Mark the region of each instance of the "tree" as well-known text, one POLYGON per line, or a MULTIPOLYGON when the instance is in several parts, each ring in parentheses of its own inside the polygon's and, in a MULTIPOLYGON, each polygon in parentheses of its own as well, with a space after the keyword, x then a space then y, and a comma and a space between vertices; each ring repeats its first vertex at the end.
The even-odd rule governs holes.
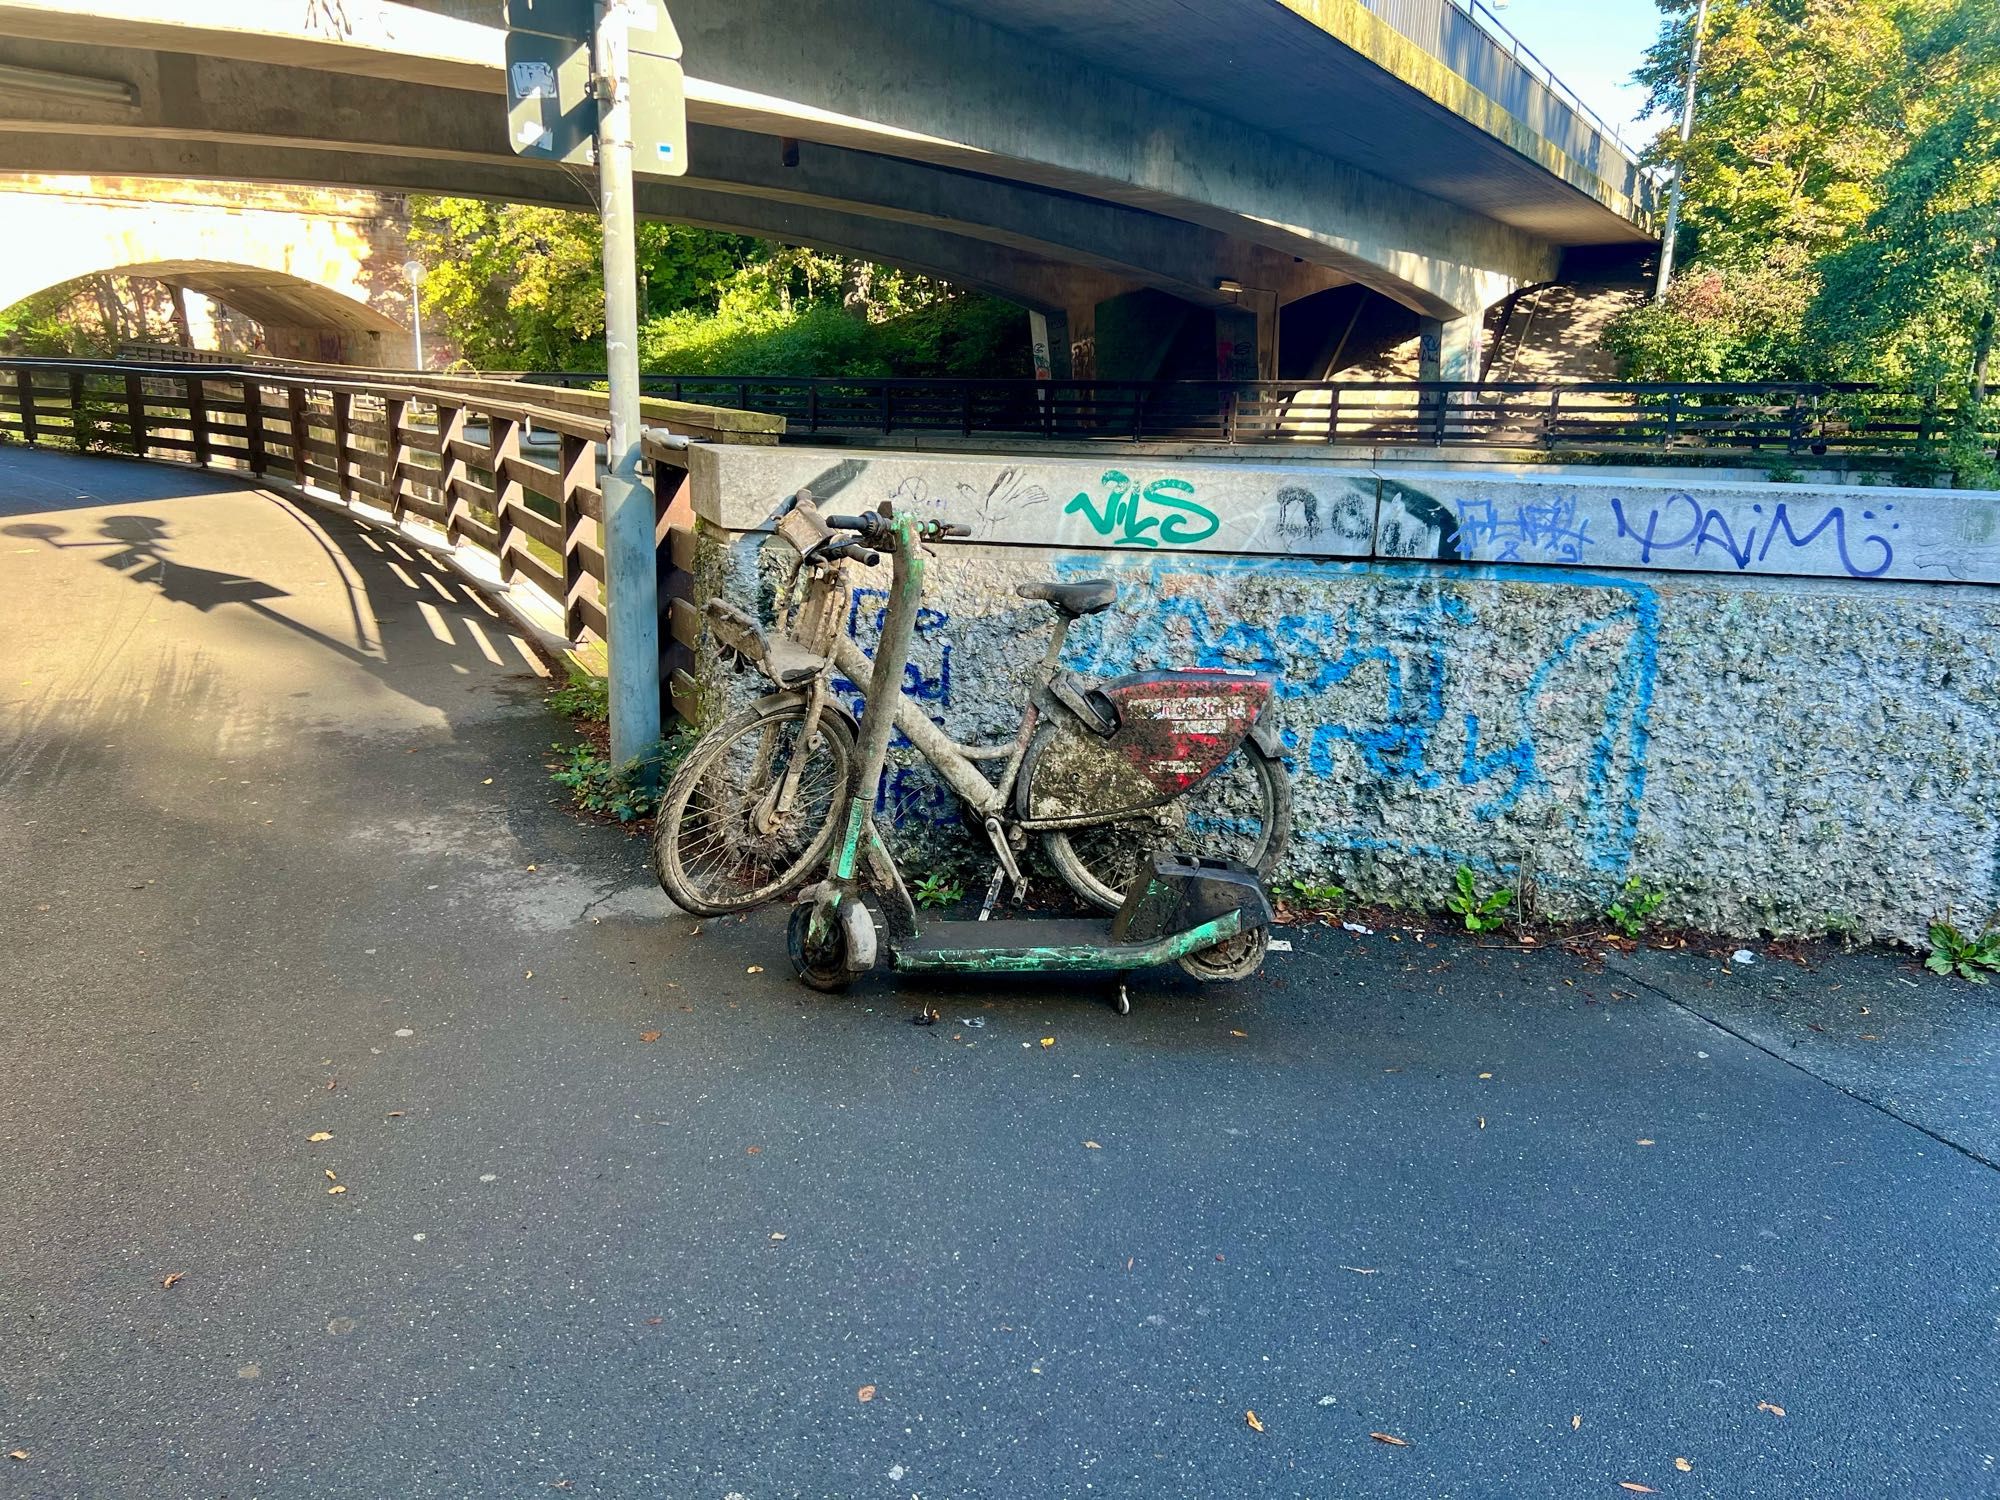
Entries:
POLYGON ((1664 299, 1620 313, 1606 328, 1603 341, 1625 379, 1672 382, 1793 380, 1811 377, 1815 355, 1805 325, 1820 282, 1807 256, 1797 246, 1781 244, 1773 248, 1766 264, 1750 268, 1708 264, 1691 265, 1673 280, 1664 299))
POLYGON ((1990 380, 2000 296, 2000 5, 1994 0, 1956 0, 1912 45, 1913 59, 1938 85, 1918 110, 1917 129, 1883 179, 1878 205, 1859 235, 1824 261, 1825 286, 1811 316, 1831 361, 1844 371, 1906 381, 1943 383, 1969 389, 1974 408, 1983 405, 1990 380))
MULTIPOLYGON (((1878 207, 1877 186, 1899 143, 1912 100, 1925 83, 1905 52, 1905 20, 1934 7, 1935 0, 1711 0, 1693 133, 1685 145, 1670 131, 1648 153, 1653 162, 1684 167, 1683 230, 1690 240, 1690 260, 1737 267, 1761 266, 1772 246, 1791 243, 1816 256, 1839 245, 1878 207)), ((1650 106, 1679 117, 1696 0, 1659 0, 1666 21, 1635 78, 1650 89, 1650 106)))

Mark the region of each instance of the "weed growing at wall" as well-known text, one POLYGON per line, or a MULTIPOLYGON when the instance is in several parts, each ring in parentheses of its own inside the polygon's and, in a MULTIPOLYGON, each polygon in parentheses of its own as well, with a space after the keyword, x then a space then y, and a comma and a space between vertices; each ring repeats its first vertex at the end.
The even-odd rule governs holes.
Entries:
POLYGON ((1460 864, 1455 875, 1455 891, 1446 900, 1447 908, 1461 917, 1467 930, 1476 934, 1496 930, 1506 924, 1505 912, 1515 899, 1512 891, 1503 889, 1482 895, 1478 887, 1477 877, 1469 867, 1460 864))
POLYGON ((1626 938, 1637 938, 1644 930, 1652 917, 1667 898, 1663 890, 1649 889, 1636 875, 1628 878, 1606 909, 1606 917, 1626 938))
POLYGON ((2000 928, 1995 927, 1999 918, 1989 918, 1987 923, 1976 935, 1966 935, 1947 920, 1934 921, 1929 928, 1930 951, 1924 966, 1934 973, 1957 976, 1976 984, 1987 984, 1987 971, 2000 971, 2000 928))
POLYGON ((608 722, 608 680, 571 665, 567 684, 553 691, 546 700, 552 710, 563 717, 601 724, 608 722))
POLYGON ((1332 915, 1344 910, 1348 902, 1348 891, 1338 884, 1316 884, 1303 879, 1295 879, 1273 886, 1272 895, 1286 906, 1297 912, 1314 915, 1332 915))
POLYGON ((963 899, 964 891, 961 885, 942 874, 932 874, 924 877, 918 881, 913 891, 914 899, 918 905, 928 908, 934 908, 952 905, 963 899))

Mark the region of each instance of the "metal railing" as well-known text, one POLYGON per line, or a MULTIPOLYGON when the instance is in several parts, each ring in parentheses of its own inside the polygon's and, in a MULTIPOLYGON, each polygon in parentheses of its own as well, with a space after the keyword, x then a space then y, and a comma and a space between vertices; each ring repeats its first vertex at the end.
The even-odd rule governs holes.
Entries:
MULTIPOLYGON (((1904 391, 1837 383, 1733 383, 1166 382, 705 377, 644 376, 647 393, 784 417, 787 438, 913 435, 1365 447, 1503 448, 1544 454, 1671 455, 1696 460, 1750 455, 1894 457, 1926 451, 1959 424, 1960 411, 1935 391, 1904 391)), ((2000 435, 2000 411, 1991 401, 1976 425, 1989 445, 2000 435)), ((576 373, 530 376, 536 382, 590 385, 603 377, 576 373)))
MULTIPOLYGON (((349 380, 263 369, 0 359, 0 442, 60 446, 83 452, 175 461, 238 474, 323 504, 338 505, 442 558, 549 650, 560 651, 607 637, 600 450, 609 423, 589 415, 537 406, 530 389, 505 387, 518 401, 365 377, 349 380)), ((649 437, 660 531, 662 639, 687 611, 693 548, 685 450, 649 437)), ((686 654, 675 647, 662 654, 662 678, 681 702, 686 654)))

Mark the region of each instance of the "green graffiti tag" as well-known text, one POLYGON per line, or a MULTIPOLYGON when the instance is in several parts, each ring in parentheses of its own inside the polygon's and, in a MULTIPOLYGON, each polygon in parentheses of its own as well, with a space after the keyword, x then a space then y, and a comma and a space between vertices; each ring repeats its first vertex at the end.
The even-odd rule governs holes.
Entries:
POLYGON ((1218 516, 1194 500, 1194 484, 1179 478, 1160 478, 1140 487, 1124 473, 1112 469, 1101 476, 1104 493, 1101 506, 1086 492, 1079 492, 1064 508, 1065 514, 1082 514, 1100 537, 1112 538, 1117 545, 1157 546, 1191 546, 1212 536, 1221 528, 1218 516))

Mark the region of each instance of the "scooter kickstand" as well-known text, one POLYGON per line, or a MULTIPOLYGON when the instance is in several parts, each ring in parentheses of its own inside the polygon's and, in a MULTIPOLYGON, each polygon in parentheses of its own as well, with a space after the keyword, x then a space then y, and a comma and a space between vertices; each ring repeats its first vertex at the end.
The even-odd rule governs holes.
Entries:
POLYGON ((1121 1016, 1128 1016, 1131 1011, 1131 1003, 1126 975, 1121 974, 1116 977, 1116 989, 1111 1002, 1115 1013, 1121 1016))
POLYGON ((1004 866, 997 865, 977 918, 981 923, 990 920, 991 914, 998 900, 1007 872, 1004 866))

